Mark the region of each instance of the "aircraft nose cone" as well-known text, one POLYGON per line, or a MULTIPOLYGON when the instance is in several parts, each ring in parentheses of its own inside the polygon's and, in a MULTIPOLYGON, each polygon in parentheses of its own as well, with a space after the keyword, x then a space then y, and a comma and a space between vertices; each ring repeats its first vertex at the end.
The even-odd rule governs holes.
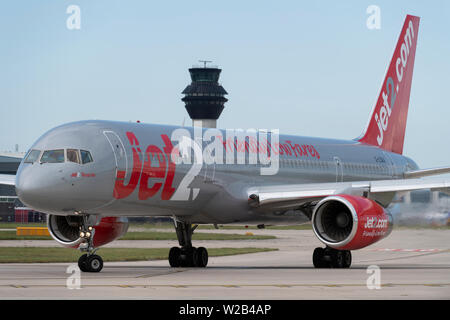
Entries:
POLYGON ((15 186, 15 188, 16 194, 22 203, 28 205, 27 200, 29 196, 30 185, 28 181, 23 178, 23 174, 22 173, 24 170, 24 168, 20 168, 16 175, 15 186))
POLYGON ((57 170, 55 171, 50 168, 44 167, 37 163, 32 164, 25 164, 20 168, 16 175, 16 193, 21 202, 25 205, 38 211, 50 213, 58 210, 61 206, 61 202, 67 200, 63 198, 68 195, 66 182, 61 179, 61 173, 57 170))
POLYGON ((106 204, 111 201, 112 191, 107 188, 102 188, 98 186, 108 186, 112 185, 112 175, 108 172, 101 173, 96 174, 96 168, 92 165, 87 165, 83 167, 79 167, 75 164, 66 163, 62 164, 43 164, 35 163, 33 164, 25 164, 20 167, 16 175, 16 193, 21 202, 28 207, 40 212, 56 214, 78 211, 90 210, 94 208, 98 208, 106 204))
POLYGON ((21 202, 26 205, 32 208, 36 207, 36 204, 42 201, 45 197, 45 187, 39 184, 37 177, 33 177, 32 168, 27 167, 17 172, 15 185, 16 193, 21 202))

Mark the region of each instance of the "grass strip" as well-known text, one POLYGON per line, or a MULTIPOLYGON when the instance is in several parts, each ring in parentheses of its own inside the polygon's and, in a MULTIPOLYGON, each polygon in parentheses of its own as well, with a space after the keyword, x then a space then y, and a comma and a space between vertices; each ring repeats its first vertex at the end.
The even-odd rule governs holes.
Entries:
MULTIPOLYGON (((153 229, 173 229, 174 227, 172 223, 131 223, 129 228, 153 229)), ((313 228, 309 222, 304 224, 296 225, 284 225, 274 226, 276 225, 265 226, 265 229, 280 230, 310 230, 313 228)), ((219 225, 219 229, 228 230, 258 230, 257 226, 251 225, 247 226, 243 225, 219 225)), ((198 228, 200 230, 213 230, 216 228, 212 225, 199 225, 198 228)))
MULTIPOLYGON (((62 262, 77 262, 81 254, 78 250, 67 248, 30 247, 20 248, 12 247, 0 247, 0 263, 39 263, 62 262)), ((98 253, 104 261, 137 261, 162 260, 168 258, 169 248, 101 248, 98 253)), ((262 252, 273 251, 278 249, 264 248, 212 248, 208 250, 209 256, 223 256, 262 252)))
POLYGON ((51 236, 18 236, 16 235, 16 231, 0 231, 0 240, 50 240, 52 239, 51 236))
MULTIPOLYGON (((204 233, 194 233, 192 239, 195 240, 260 240, 275 239, 275 236, 263 235, 228 234, 204 233)), ((167 232, 145 231, 140 232, 129 232, 124 235, 120 240, 177 240, 176 233, 174 232, 167 232)), ((53 239, 49 236, 17 236, 15 231, 0 231, 0 240, 50 240, 53 239)))
POLYGON ((1 222, 0 225, 0 229, 15 229, 18 227, 47 227, 47 224, 45 223, 25 223, 7 222, 1 222))
MULTIPOLYGON (((191 236, 193 240, 260 240, 275 239, 275 236, 263 235, 256 235, 234 234, 212 233, 195 233, 191 236)), ((119 240, 177 240, 176 233, 174 232, 160 232, 145 231, 141 232, 129 232, 119 240)))

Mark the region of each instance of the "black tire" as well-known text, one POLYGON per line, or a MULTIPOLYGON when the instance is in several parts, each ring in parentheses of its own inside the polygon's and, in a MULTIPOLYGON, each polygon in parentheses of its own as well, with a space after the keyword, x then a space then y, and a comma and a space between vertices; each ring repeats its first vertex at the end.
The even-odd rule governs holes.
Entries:
POLYGON ((78 264, 79 269, 83 272, 89 272, 87 265, 87 254, 83 254, 83 255, 79 257, 78 264))
POLYGON ((86 260, 87 267, 89 272, 99 272, 102 270, 103 266, 103 261, 101 257, 97 255, 92 255, 87 257, 87 262, 86 260))
POLYGON ((316 247, 313 253, 313 264, 315 268, 323 268, 325 267, 325 263, 323 259, 325 251, 323 248, 318 247, 317 249, 316 247))
POLYGON ((331 254, 331 258, 332 260, 331 264, 333 268, 343 268, 344 266, 344 251, 337 250, 333 250, 331 254))
POLYGON ((343 268, 350 268, 352 262, 352 258, 351 251, 347 250, 343 251, 343 268))
POLYGON ((181 263, 180 264, 181 249, 178 247, 172 247, 169 252, 169 258, 168 256, 169 263, 171 267, 180 267, 181 263))
POLYGON ((196 266, 202 268, 206 267, 208 263, 208 253, 207 249, 203 247, 199 247, 196 251, 194 255, 194 259, 195 263, 196 266))
POLYGON ((196 248, 193 247, 189 249, 187 248, 181 248, 179 262, 179 266, 185 268, 194 267, 194 263, 193 258, 196 248))
POLYGON ((197 263, 197 259, 198 249, 196 247, 192 247, 192 250, 188 256, 187 255, 188 261, 188 266, 191 267, 198 267, 197 263))

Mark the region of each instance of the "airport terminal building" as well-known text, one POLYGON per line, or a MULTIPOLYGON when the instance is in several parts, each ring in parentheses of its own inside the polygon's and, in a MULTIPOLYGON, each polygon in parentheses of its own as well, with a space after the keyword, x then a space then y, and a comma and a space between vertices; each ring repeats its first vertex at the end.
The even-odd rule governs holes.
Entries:
POLYGON ((23 153, 1 152, 0 153, 0 174, 15 174, 20 163, 25 154, 23 153))
MULTIPOLYGON (((16 195, 14 186, 0 185, 0 222, 40 222, 45 220, 45 216, 41 213, 35 211, 25 207, 20 201, 16 195)), ((25 155, 24 153, 0 152, 0 174, 8 174, 15 175, 22 159, 25 155)))

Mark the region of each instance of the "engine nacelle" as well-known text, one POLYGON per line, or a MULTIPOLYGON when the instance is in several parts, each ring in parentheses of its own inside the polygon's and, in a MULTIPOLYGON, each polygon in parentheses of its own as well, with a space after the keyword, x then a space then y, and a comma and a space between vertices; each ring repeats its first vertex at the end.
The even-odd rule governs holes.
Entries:
POLYGON ((372 200, 364 197, 349 195, 343 195, 329 196, 318 203, 315 208, 312 217, 312 224, 314 232, 321 242, 332 248, 344 250, 354 250, 362 248, 374 243, 388 236, 392 230, 393 224, 392 216, 382 207, 372 200))
MULTIPOLYGON (((49 233, 56 241, 66 247, 74 248, 78 248, 81 243, 86 242, 86 239, 80 237, 80 227, 82 224, 82 216, 66 216, 48 215, 47 222, 49 233)), ((127 218, 121 217, 102 217, 93 227, 95 230, 93 241, 93 247, 99 247, 115 240, 124 235, 128 229, 128 222, 127 218)))

